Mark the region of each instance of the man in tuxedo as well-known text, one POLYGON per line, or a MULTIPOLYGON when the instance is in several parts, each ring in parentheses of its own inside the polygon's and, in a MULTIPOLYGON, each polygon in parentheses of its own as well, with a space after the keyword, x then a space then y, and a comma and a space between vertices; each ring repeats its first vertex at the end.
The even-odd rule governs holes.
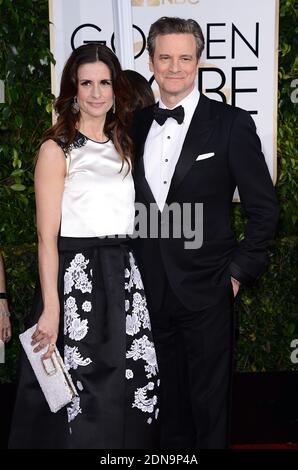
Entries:
POLYGON ((137 113, 133 131, 136 155, 135 172, 136 201, 148 209, 145 226, 151 223, 149 207, 158 207, 159 223, 157 236, 136 238, 136 252, 145 286, 160 370, 162 395, 161 410, 161 448, 226 448, 228 443, 229 414, 233 351, 233 302, 241 284, 250 284, 263 271, 267 249, 273 238, 278 218, 277 203, 273 186, 261 149, 254 122, 248 112, 210 99, 199 93, 195 83, 199 61, 204 45, 204 40, 200 26, 193 20, 162 17, 151 26, 148 38, 150 66, 160 90, 160 102, 137 113), (196 205, 202 204, 203 212, 201 223, 203 238, 201 246, 186 247, 184 231, 179 238, 173 234, 175 216, 169 217, 169 209, 174 203, 183 209, 187 206, 190 210, 181 223, 189 223, 189 216, 196 217, 196 205), (237 243, 231 227, 232 198, 237 185, 247 219, 244 239, 237 243), (162 227, 168 223, 169 236, 162 236, 162 227))

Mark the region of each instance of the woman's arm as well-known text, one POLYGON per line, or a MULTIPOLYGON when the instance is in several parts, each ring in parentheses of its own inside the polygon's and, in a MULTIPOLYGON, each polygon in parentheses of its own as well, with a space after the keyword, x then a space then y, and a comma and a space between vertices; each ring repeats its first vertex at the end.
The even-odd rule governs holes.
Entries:
POLYGON ((57 340, 59 323, 60 309, 57 285, 58 273, 58 258, 57 239, 60 225, 61 215, 61 208, 66 168, 65 155, 59 146, 53 140, 48 140, 42 145, 39 153, 35 171, 35 187, 38 241, 38 250, 39 272, 44 309, 38 322, 37 328, 32 337, 32 345, 38 344, 34 351, 40 351, 45 345, 49 344, 48 350, 43 358, 49 358, 53 352, 54 346, 57 340))
MULTIPOLYGON (((0 298, 0 340, 7 342, 11 339, 11 325, 9 315, 9 309, 7 299, 3 298, 0 298)), ((0 293, 6 293, 6 287, 5 278, 4 265, 1 253, 0 254, 0 293)))

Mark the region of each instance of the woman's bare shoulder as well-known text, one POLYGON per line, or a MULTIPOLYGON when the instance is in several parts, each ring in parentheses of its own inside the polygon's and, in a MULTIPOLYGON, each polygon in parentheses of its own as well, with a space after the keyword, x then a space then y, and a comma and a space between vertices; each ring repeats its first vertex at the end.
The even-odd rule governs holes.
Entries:
POLYGON ((49 172, 53 171, 54 173, 61 172, 65 175, 66 167, 66 160, 65 155, 61 147, 52 139, 49 139, 43 142, 38 152, 35 171, 38 172, 44 168, 49 172))
POLYGON ((42 143, 38 153, 38 157, 43 156, 47 156, 51 157, 53 155, 57 155, 64 156, 65 159, 64 153, 61 147, 53 139, 49 139, 42 143))

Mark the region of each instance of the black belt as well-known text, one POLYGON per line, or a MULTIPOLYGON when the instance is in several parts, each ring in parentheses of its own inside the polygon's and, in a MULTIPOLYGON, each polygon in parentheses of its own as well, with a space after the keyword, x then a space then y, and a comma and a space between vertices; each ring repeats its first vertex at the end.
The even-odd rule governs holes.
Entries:
POLYGON ((86 237, 79 238, 75 237, 58 237, 58 249, 61 253, 61 251, 72 251, 77 249, 97 247, 106 246, 110 246, 129 245, 131 238, 127 235, 114 235, 116 236, 93 237, 84 238, 86 237))

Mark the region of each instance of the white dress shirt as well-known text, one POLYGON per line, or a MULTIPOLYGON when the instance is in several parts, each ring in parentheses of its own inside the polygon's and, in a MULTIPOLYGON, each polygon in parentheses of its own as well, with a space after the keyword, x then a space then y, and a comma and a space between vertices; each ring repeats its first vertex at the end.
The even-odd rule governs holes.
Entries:
MULTIPOLYGON (((180 155, 185 138, 189 128, 190 123, 199 100, 200 94, 197 88, 194 88, 191 93, 178 103, 176 104, 175 108, 182 105, 185 112, 184 122, 180 126, 174 118, 168 118, 162 127, 154 120, 151 126, 146 140, 144 152, 144 160, 145 176, 159 209, 162 211, 167 197, 174 171, 180 155)), ((167 108, 161 100, 159 104, 161 108, 167 108)))

